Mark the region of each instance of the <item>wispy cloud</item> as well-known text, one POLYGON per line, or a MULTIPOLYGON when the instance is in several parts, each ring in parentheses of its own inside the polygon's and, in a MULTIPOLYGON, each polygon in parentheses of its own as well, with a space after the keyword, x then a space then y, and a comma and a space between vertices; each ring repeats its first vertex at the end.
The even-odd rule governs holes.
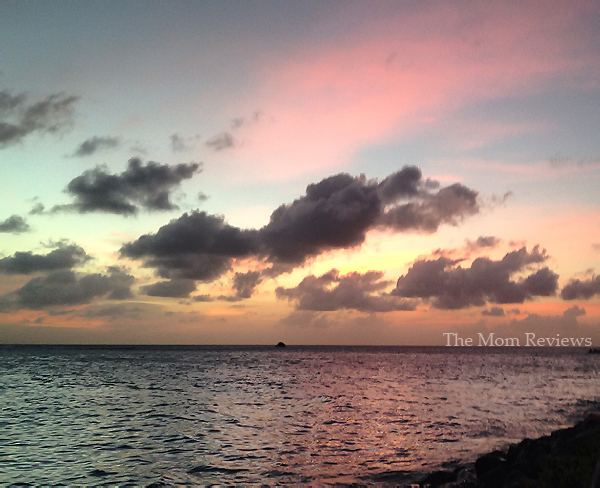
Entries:
POLYGON ((114 148, 120 145, 120 139, 116 137, 103 137, 95 136, 82 142, 73 153, 73 157, 80 157, 89 156, 99 151, 114 148))
POLYGON ((74 106, 79 97, 66 95, 61 93, 53 94, 40 101, 29 103, 26 94, 13 95, 4 89, 0 94, 0 148, 17 143, 33 133, 57 133, 73 124, 74 106))

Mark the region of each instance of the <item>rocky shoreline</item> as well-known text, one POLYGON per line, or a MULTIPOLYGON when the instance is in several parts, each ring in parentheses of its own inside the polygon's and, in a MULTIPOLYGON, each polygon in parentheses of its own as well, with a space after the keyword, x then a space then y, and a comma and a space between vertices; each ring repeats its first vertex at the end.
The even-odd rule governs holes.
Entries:
POLYGON ((417 485, 422 488, 450 488, 454 487, 471 488, 479 487, 486 488, 548 487, 557 488, 600 488, 600 413, 593 413, 573 427, 555 431, 551 435, 533 439, 525 439, 518 444, 511 446, 506 452, 496 451, 481 456, 472 464, 458 466, 453 471, 437 471, 426 476, 417 485))

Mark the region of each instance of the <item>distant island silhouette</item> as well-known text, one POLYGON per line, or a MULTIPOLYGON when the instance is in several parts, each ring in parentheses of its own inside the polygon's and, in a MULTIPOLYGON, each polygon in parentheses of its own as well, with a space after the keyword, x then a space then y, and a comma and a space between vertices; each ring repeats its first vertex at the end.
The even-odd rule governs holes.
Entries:
POLYGON ((286 347, 286 344, 283 342, 278 342, 275 347, 286 347))

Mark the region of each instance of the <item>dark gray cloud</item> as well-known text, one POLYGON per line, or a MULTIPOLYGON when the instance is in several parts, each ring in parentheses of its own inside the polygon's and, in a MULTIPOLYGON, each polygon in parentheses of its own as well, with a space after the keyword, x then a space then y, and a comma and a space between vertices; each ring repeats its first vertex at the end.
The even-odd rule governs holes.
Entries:
POLYGON ((467 250, 474 251, 484 248, 493 248, 497 246, 501 241, 501 239, 494 236, 479 236, 476 241, 472 241, 468 239, 466 241, 467 250))
POLYGON ((50 95, 38 102, 29 103, 25 94, 13 95, 4 89, 0 94, 0 148, 16 143, 33 133, 56 133, 67 127, 72 123, 73 113, 73 106, 79 97, 73 96, 67 96, 61 93, 50 95))
POLYGON ((296 310, 321 311, 334 311, 344 309, 352 309, 366 313, 398 311, 411 311, 415 309, 415 302, 390 295, 383 291, 393 283, 382 279, 384 273, 376 271, 369 271, 363 274, 354 272, 340 277, 338 269, 333 269, 319 277, 310 274, 302 280, 299 285, 293 288, 277 287, 276 292, 277 298, 296 302, 296 310))
POLYGON ((578 279, 573 279, 561 290, 561 296, 564 300, 583 299, 588 299, 599 293, 600 295, 600 274, 588 280, 582 281, 578 279))
POLYGON ((384 204, 395 203, 401 198, 414 197, 420 193, 422 182, 422 174, 419 168, 412 166, 406 166, 401 170, 385 178, 378 186, 378 193, 381 199, 384 204))
POLYGON ((79 157, 89 156, 101 150, 110 149, 116 147, 120 144, 120 139, 116 137, 103 137, 95 136, 82 142, 74 152, 72 156, 79 157))
POLYGON ((10 294, 16 299, 12 305, 20 308, 37 309, 54 306, 60 306, 77 305, 89 303, 95 298, 105 296, 110 299, 120 300, 132 297, 130 287, 135 281, 134 277, 115 267, 110 267, 107 275, 96 273, 79 277, 71 270, 60 270, 51 272, 47 276, 33 278, 21 288, 10 294))
POLYGON ((396 206, 386 211, 381 217, 380 221, 382 226, 391 228, 397 231, 406 231, 410 230, 430 233, 436 231, 441 224, 458 225, 465 217, 479 213, 479 205, 477 201, 477 192, 457 183, 441 189, 436 193, 428 193, 419 201, 396 206))
POLYGON ((505 316, 504 308, 500 307, 494 306, 489 309, 491 310, 486 310, 482 311, 482 315, 498 317, 502 317, 505 316))
POLYGON ((206 142, 206 145, 210 148, 216 151, 220 151, 231 148, 235 147, 235 142, 233 136, 228 132, 223 132, 213 137, 206 142))
POLYGON ((300 264, 308 257, 318 255, 327 250, 353 247, 363 243, 367 232, 374 228, 386 228, 396 231, 420 231, 433 232, 442 224, 457 225, 464 217, 478 212, 477 193, 461 185, 457 184, 434 191, 440 185, 430 180, 422 180, 420 169, 413 167, 405 167, 400 171, 387 177, 380 183, 369 181, 363 176, 355 178, 347 174, 340 174, 327 178, 316 184, 309 185, 304 196, 287 205, 282 205, 272 213, 269 224, 260 230, 262 243, 270 261, 287 263, 300 264), (408 203, 400 203, 405 200, 416 200, 408 203))
POLYGON ((364 242, 367 231, 375 225, 382 212, 382 204, 375 185, 367 185, 364 178, 354 178, 346 174, 340 174, 324 179, 320 183, 308 185, 306 195, 287 205, 282 205, 273 212, 267 225, 260 230, 261 242, 270 260, 299 265, 309 256, 315 256, 327 250, 357 246, 364 242))
POLYGON ((334 175, 307 187, 306 194, 289 204, 281 205, 272 213, 269 223, 259 230, 244 230, 224 224, 222 217, 208 215, 202 211, 187 214, 161 228, 156 235, 141 236, 137 241, 124 245, 120 253, 125 257, 146 259, 145 265, 157 268, 160 276, 167 278, 195 278, 201 274, 205 280, 218 275, 230 268, 232 258, 255 256, 268 261, 272 267, 263 271, 264 276, 275 276, 301 265, 308 259, 330 250, 351 248, 362 244, 369 230, 379 228, 401 231, 417 230, 432 232, 443 223, 455 225, 467 216, 478 212, 477 193, 461 185, 455 185, 439 189, 439 184, 430 180, 422 181, 420 169, 413 167, 406 167, 380 182, 343 174, 334 175), (205 272, 199 267, 205 265, 218 271, 205 272), (405 218, 399 217, 403 209, 405 218), (408 204, 401 202, 411 200, 408 204))
POLYGON ((23 218, 17 215, 12 215, 0 224, 0 233, 13 233, 17 234, 29 231, 30 227, 23 218))
POLYGON ((406 275, 400 277, 392 294, 402 297, 420 298, 432 301, 434 307, 444 309, 457 309, 472 306, 482 306, 489 302, 502 304, 509 303, 521 303, 535 296, 550 296, 555 294, 557 289, 558 276, 547 268, 543 268, 523 279, 516 281, 511 279, 512 275, 526 270, 532 265, 543 263, 548 259, 545 250, 540 251, 536 245, 530 253, 525 247, 507 254, 501 260, 495 261, 485 257, 475 259, 469 268, 461 268, 459 261, 441 257, 436 260, 420 260, 414 263, 406 275))
POLYGON ((105 168, 99 167, 85 172, 71 181, 65 191, 74 197, 75 202, 67 205, 61 205, 54 207, 53 211, 75 210, 81 213, 99 211, 125 215, 135 214, 139 207, 152 211, 178 209, 170 200, 171 191, 185 179, 189 179, 200 170, 200 163, 179 164, 175 166, 163 165, 150 161, 145 167, 139 158, 131 158, 128 163, 128 167, 123 173, 116 175, 107 173, 105 168))
POLYGON ((196 291, 196 285, 194 280, 190 279, 175 279, 171 280, 158 282, 150 285, 139 287, 148 296, 164 297, 179 298, 188 298, 192 292, 196 291))
POLYGON ((210 282, 217 278, 231 269, 232 262, 232 258, 225 256, 210 254, 196 254, 190 253, 173 256, 156 256, 145 260, 144 267, 155 268, 157 276, 167 279, 192 279, 206 282, 210 282))
POLYGON ((54 271, 61 269, 70 269, 81 265, 91 259, 84 249, 74 244, 68 245, 60 243, 58 248, 45 255, 34 254, 31 252, 16 252, 13 256, 0 259, 0 273, 12 275, 17 274, 30 274, 40 272, 54 271))
POLYGON ((160 228, 156 234, 142 236, 137 240, 121 247, 121 256, 137 259, 146 258, 145 266, 156 268, 159 276, 170 279, 183 278, 211 281, 230 269, 233 257, 244 257, 258 252, 257 232, 252 230, 242 230, 225 223, 223 217, 210 215, 205 212, 193 212, 184 214, 179 218, 160 228))
POLYGON ((245 273, 235 273, 233 280, 233 289, 237 292, 232 296, 220 296, 218 300, 233 301, 238 301, 250 298, 254 292, 255 287, 262 282, 259 271, 249 271, 245 273))
POLYGON ((254 292, 255 287, 262 282, 259 271, 249 271, 245 273, 235 273, 233 281, 233 287, 236 291, 236 296, 246 299, 251 297, 254 292))
POLYGON ((563 314, 565 316, 579 317, 580 316, 586 315, 586 310, 583 308, 581 308, 577 305, 574 306, 564 311, 563 314))

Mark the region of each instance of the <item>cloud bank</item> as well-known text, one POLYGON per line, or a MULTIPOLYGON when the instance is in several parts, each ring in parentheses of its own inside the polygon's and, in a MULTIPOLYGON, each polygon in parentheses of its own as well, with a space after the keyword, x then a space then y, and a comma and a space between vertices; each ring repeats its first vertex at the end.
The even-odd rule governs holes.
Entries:
POLYGON ((495 261, 485 257, 476 258, 469 268, 463 268, 458 264, 460 260, 452 260, 442 256, 436 260, 417 260, 406 274, 398 279, 396 289, 391 293, 397 296, 411 298, 420 298, 432 302, 433 307, 443 309, 458 309, 473 306, 482 306, 489 302, 501 304, 512 303, 521 303, 536 296, 550 296, 555 294, 558 286, 558 275, 545 266, 525 278, 513 281, 512 276, 526 270, 532 265, 544 263, 548 258, 545 250, 540 251, 536 245, 529 253, 525 247, 507 254, 501 260, 495 261))
POLYGON ((346 174, 338 174, 307 186, 305 195, 288 204, 281 205, 272 213, 269 223, 259 230, 237 228, 225 223, 223 217, 199 212, 187 213, 159 229, 158 233, 145 235, 123 246, 120 253, 123 257, 145 259, 145 266, 156 268, 158 275, 164 278, 214 279, 230 269, 232 259, 254 256, 271 264, 264 274, 276 275, 302 265, 306 260, 331 250, 352 248, 361 245, 365 240, 367 232, 374 229, 390 230, 396 232, 434 232, 442 224, 457 225, 465 218, 480 211, 476 192, 458 183, 439 189, 439 183, 422 179, 421 171, 415 167, 405 167, 400 171, 389 176, 380 182, 346 174))
POLYGON ((312 275, 305 277, 298 286, 291 288, 277 287, 276 292, 277 299, 286 299, 296 303, 296 310, 313 311, 334 311, 344 309, 352 309, 362 312, 372 313, 376 312, 409 311, 415 310, 415 301, 403 299, 383 292, 392 282, 383 280, 383 272, 375 271, 369 271, 363 274, 354 272, 340 277, 338 269, 333 269, 319 277, 312 275))
POLYGON ((123 300, 133 297, 130 287, 135 281, 134 277, 115 267, 109 267, 107 275, 98 273, 86 275, 79 277, 71 270, 61 270, 53 271, 46 276, 33 278, 21 288, 12 293, 2 297, 2 304, 4 308, 24 308, 36 310, 54 306, 63 306, 87 304, 97 297, 104 297, 115 300, 123 300))

